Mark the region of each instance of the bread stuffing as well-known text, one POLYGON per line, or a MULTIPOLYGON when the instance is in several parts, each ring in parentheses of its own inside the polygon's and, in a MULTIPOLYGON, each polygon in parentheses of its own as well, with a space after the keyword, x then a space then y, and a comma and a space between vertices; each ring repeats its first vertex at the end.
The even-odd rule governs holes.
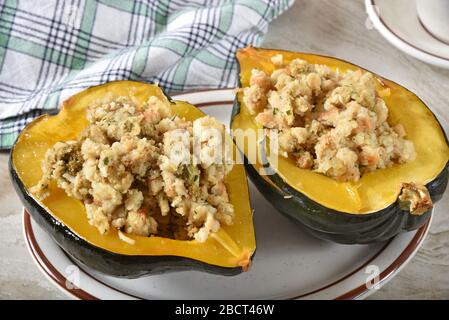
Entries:
POLYGON ((88 126, 76 140, 59 142, 49 149, 42 164, 43 177, 31 191, 41 199, 46 198, 46 191, 50 183, 55 183, 70 196, 80 200, 84 203, 88 221, 103 235, 113 228, 118 229, 122 239, 128 239, 125 234, 144 236, 157 235, 182 240, 205 241, 211 232, 215 232, 223 225, 233 224, 234 208, 229 199, 225 179, 232 166, 225 152, 220 152, 225 131, 224 126, 211 117, 206 116, 190 122, 173 114, 168 103, 154 96, 141 106, 130 97, 117 97, 90 106, 87 112, 88 126), (195 142, 198 146, 198 155, 193 152, 195 142))
POLYGON ((311 64, 304 60, 295 59, 288 63, 284 63, 282 54, 277 54, 271 58, 274 70, 270 75, 258 69, 253 69, 248 87, 243 88, 243 101, 251 114, 255 115, 256 122, 267 130, 278 130, 279 154, 294 161, 299 168, 312 170, 340 181, 358 181, 364 173, 415 160, 416 155, 413 143, 406 139, 406 132, 401 124, 392 125, 388 124, 388 109, 383 99, 376 89, 376 78, 370 73, 359 70, 342 73, 323 65, 311 64))

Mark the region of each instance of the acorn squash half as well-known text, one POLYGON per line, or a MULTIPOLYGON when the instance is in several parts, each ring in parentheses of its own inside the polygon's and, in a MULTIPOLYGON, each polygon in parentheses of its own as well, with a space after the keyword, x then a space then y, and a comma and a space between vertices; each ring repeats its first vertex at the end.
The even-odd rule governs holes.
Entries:
MULTIPOLYGON (((410 213, 411 202, 407 195, 399 197, 401 193, 415 196, 426 190, 417 190, 414 184, 425 185, 433 203, 440 199, 447 186, 449 166, 449 149, 447 139, 439 122, 426 105, 414 94, 396 83, 379 78, 379 92, 386 90, 390 92, 389 96, 383 97, 389 110, 389 123, 394 124, 401 123, 406 129, 408 139, 413 141, 418 156, 415 161, 365 174, 357 183, 343 183, 312 171, 298 168, 291 159, 279 157, 276 169, 268 165, 268 170, 274 170, 274 175, 259 174, 265 172, 269 151, 269 144, 262 134, 258 135, 257 151, 258 157, 248 162, 248 143, 243 139, 233 139, 245 155, 245 165, 250 178, 269 201, 282 213, 306 226, 309 231, 318 237, 346 244, 367 243, 389 239, 401 231, 417 229, 429 219, 432 211, 426 209, 410 213)), ((296 58, 304 59, 310 63, 323 64, 341 71, 361 69, 356 65, 334 58, 318 55, 249 47, 240 50, 237 54, 240 70, 240 87, 248 87, 252 69, 257 68, 269 74, 275 69, 270 59, 274 55, 281 53, 287 63, 296 58)), ((235 100, 231 125, 232 130, 255 130, 260 129, 242 100, 242 92, 238 92, 235 100)))
POLYGON ((176 114, 189 120, 193 120, 205 115, 199 109, 185 102, 169 100, 157 85, 128 81, 117 81, 89 88, 73 96, 64 102, 59 113, 54 116, 45 115, 36 119, 22 131, 12 150, 10 160, 10 172, 14 186, 26 208, 36 222, 51 235, 61 248, 82 264, 109 275, 131 278, 170 271, 187 270, 196 270, 225 275, 235 275, 249 268, 256 245, 246 176, 243 164, 235 165, 225 180, 231 201, 235 209, 234 223, 230 226, 222 226, 218 232, 211 235, 205 243, 175 240, 156 236, 142 237, 131 235, 126 235, 136 241, 133 245, 120 240, 115 229, 104 236, 88 223, 84 206, 81 201, 71 198, 61 189, 50 185, 50 195, 41 202, 29 192, 30 188, 37 183, 42 174, 41 163, 47 150, 56 142, 75 139, 88 123, 85 116, 87 106, 96 100, 108 94, 119 96, 134 96, 140 104, 154 95, 167 102, 176 114))

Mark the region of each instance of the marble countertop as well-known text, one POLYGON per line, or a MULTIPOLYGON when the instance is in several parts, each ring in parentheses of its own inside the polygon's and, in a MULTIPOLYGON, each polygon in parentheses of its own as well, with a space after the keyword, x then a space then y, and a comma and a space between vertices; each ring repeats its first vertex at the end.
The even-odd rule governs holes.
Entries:
MULTIPOLYGON (((449 71, 430 66, 404 54, 389 44, 376 30, 369 28, 363 0, 297 0, 291 9, 272 23, 263 43, 263 47, 280 48, 297 51, 311 52, 343 58, 397 82, 417 93, 429 106, 442 106, 436 113, 438 117, 448 118, 449 110, 449 71)), ((8 173, 8 153, 0 153, 0 230, 0 299, 62 299, 67 297, 47 281, 34 264, 27 251, 22 234, 21 218, 21 205, 11 185, 8 173)), ((449 222, 449 215, 440 213, 434 219, 430 232, 422 247, 410 263, 391 281, 377 292, 372 295, 369 299, 449 299, 449 222)), ((447 193, 443 202, 449 198, 447 193)))

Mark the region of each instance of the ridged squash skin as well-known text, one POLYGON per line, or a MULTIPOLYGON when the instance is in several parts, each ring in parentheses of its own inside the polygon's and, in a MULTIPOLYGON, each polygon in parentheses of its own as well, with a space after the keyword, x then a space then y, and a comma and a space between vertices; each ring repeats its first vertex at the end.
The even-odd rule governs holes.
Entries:
MULTIPOLYGON (((416 230, 426 223, 431 215, 431 209, 418 217, 400 209, 398 203, 394 203, 386 208, 374 213, 360 215, 342 212, 327 208, 312 200, 285 184, 279 176, 270 177, 271 181, 279 187, 277 188, 262 178, 251 164, 245 163, 248 175, 257 188, 270 202, 278 211, 292 220, 306 227, 306 231, 319 238, 343 244, 366 244, 388 240, 401 232, 416 230), (287 194, 294 196, 288 199, 283 198, 287 194)), ((432 182, 426 185, 434 202, 438 201, 442 196, 446 188, 448 180, 448 166, 440 176, 432 182)))
MULTIPOLYGON (((350 206, 340 199, 332 190, 340 191, 344 189, 330 178, 322 176, 312 176, 317 173, 305 172, 301 169, 286 165, 289 170, 283 171, 281 166, 270 175, 260 175, 261 164, 248 161, 247 149, 235 140, 245 156, 245 166, 248 174, 254 184, 270 203, 281 213, 306 227, 307 231, 319 238, 343 244, 364 244, 388 240, 401 232, 414 230, 422 226, 431 217, 431 209, 420 215, 415 215, 401 209, 397 198, 400 191, 400 184, 394 185, 395 189, 388 194, 378 208, 374 205, 372 210, 368 207, 363 211, 349 210, 350 206), (322 192, 310 195, 308 188, 312 186, 322 192)), ((434 203, 440 199, 445 191, 448 182, 449 162, 449 143, 439 122, 424 103, 414 94, 394 82, 378 77, 381 85, 390 90, 393 103, 387 104, 392 114, 406 122, 407 116, 401 117, 401 112, 411 112, 395 108, 408 106, 419 109, 423 119, 414 119, 420 128, 431 128, 428 134, 434 146, 430 146, 433 150, 427 151, 428 145, 424 145, 420 140, 413 141, 418 144, 417 151, 424 150, 429 153, 419 159, 419 164, 409 165, 414 169, 406 174, 407 179, 413 178, 413 172, 417 172, 421 169, 430 173, 426 176, 421 175, 417 181, 401 181, 421 183, 426 178, 425 184, 434 203), (424 167, 421 163, 428 161, 436 163, 434 168, 424 167)), ((251 69, 256 68, 270 73, 274 69, 269 58, 280 53, 288 60, 300 58, 312 63, 324 64, 343 71, 361 69, 353 64, 334 58, 310 54, 268 49, 248 47, 237 52, 240 78, 239 88, 248 86, 251 69)), ((241 90, 236 96, 230 125, 233 130, 240 129, 257 128, 256 124, 245 108, 241 90)), ((366 189, 376 190, 375 181, 388 180, 391 173, 392 179, 400 179, 400 174, 393 168, 386 171, 376 180, 373 174, 369 179, 369 189, 362 177, 361 184, 366 189)), ((266 158, 265 144, 262 144, 258 151, 266 158)), ((408 123, 407 133, 413 129, 415 124, 408 123)), ((350 185, 356 192, 358 187, 354 185, 350 185)), ((413 132, 412 139, 416 136, 413 132)))
POLYGON ((249 269, 256 246, 246 175, 243 165, 235 165, 225 180, 231 201, 235 209, 235 223, 230 226, 224 226, 204 243, 193 241, 183 241, 153 236, 149 237, 128 236, 136 241, 131 245, 119 239, 115 230, 111 230, 105 235, 101 235, 96 228, 88 224, 84 206, 81 201, 68 197, 64 191, 54 186, 50 186, 50 196, 42 201, 38 200, 29 190, 42 176, 40 165, 45 153, 55 142, 75 139, 87 124, 85 112, 88 105, 108 94, 119 96, 128 95, 133 96, 140 104, 154 94, 167 103, 176 114, 189 120, 193 120, 204 115, 198 108, 181 101, 173 101, 163 93, 157 85, 130 81, 116 81, 89 88, 77 94, 64 102, 59 113, 53 116, 41 116, 28 125, 21 133, 11 151, 9 166, 10 176, 15 189, 26 209, 38 225, 44 229, 68 255, 81 264, 105 274, 118 277, 132 278, 169 272, 188 270, 194 270, 223 275, 235 275, 249 269))

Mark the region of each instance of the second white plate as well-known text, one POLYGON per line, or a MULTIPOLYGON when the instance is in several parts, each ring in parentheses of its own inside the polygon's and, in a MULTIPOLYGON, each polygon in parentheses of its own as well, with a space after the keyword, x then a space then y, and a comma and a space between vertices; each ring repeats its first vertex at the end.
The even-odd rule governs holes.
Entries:
POLYGON ((407 0, 365 0, 365 5, 367 13, 375 28, 392 44, 404 52, 418 59, 436 66, 445 68, 449 68, 449 45, 436 38, 423 26, 418 17, 415 1, 407 0))

